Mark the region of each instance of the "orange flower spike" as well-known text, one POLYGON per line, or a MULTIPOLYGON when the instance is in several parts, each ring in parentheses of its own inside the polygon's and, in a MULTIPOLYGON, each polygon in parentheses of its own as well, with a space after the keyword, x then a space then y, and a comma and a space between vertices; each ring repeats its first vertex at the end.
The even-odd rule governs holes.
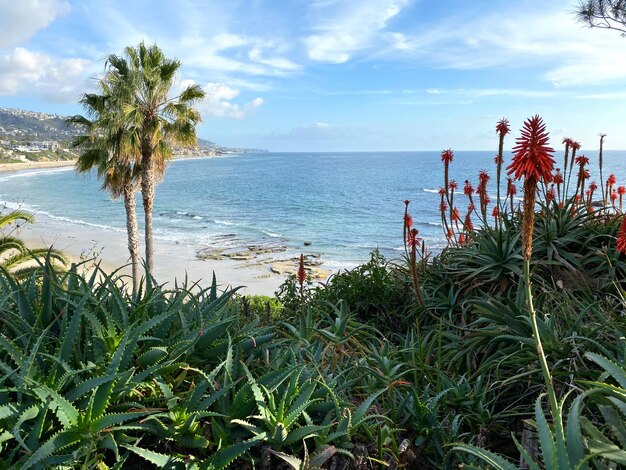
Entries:
POLYGON ((549 134, 545 129, 545 125, 540 117, 537 115, 525 121, 520 137, 516 139, 516 146, 512 149, 515 154, 512 163, 507 167, 508 175, 514 174, 515 179, 525 178, 536 182, 543 181, 550 181, 552 178, 552 171, 554 167, 555 161, 552 157, 553 148, 548 145, 549 139, 549 134))
POLYGON ((454 155, 453 151, 450 149, 446 149, 441 152, 441 161, 444 162, 444 188, 448 189, 448 180, 449 168, 449 164, 453 161, 454 155))
POLYGON ((304 283, 306 279, 306 273, 304 263, 304 258, 303 254, 301 254, 299 262, 299 266, 297 274, 297 279, 300 286, 301 291, 304 283))
POLYGON ((496 126, 496 133, 497 133, 502 136, 507 134, 510 133, 510 127, 508 119, 504 118, 500 119, 502 120, 499 120, 496 126))
POLYGON ((524 178, 524 205, 522 229, 522 252, 526 261, 530 260, 532 253, 532 236, 534 228, 535 199, 538 182, 548 182, 552 180, 552 173, 555 162, 552 156, 553 149, 549 145, 549 135, 541 118, 537 115, 525 121, 521 132, 521 136, 516 139, 516 145, 513 149, 514 155, 512 163, 507 168, 509 175, 514 174, 515 179, 524 178))

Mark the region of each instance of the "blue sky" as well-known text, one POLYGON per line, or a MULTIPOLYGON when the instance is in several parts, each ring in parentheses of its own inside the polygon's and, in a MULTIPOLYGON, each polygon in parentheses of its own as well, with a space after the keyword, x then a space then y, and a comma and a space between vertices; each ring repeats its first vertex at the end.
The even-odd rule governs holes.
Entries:
POLYGON ((138 0, 0 0, 0 106, 69 114, 81 112, 76 103, 82 93, 92 90, 104 67, 104 58, 142 40, 157 43, 167 54, 184 62, 179 83, 196 82, 206 88, 207 98, 200 106, 204 120, 198 135, 225 145, 267 148, 276 151, 434 150, 450 147, 469 150, 492 149, 497 145, 493 127, 498 119, 508 116, 515 131, 532 114, 542 115, 557 147, 564 135, 580 141, 585 149, 597 149, 597 133, 605 132, 607 149, 626 149, 626 39, 615 32, 587 28, 576 23, 573 13, 577 1, 425 0, 204 0, 156 1, 138 0))

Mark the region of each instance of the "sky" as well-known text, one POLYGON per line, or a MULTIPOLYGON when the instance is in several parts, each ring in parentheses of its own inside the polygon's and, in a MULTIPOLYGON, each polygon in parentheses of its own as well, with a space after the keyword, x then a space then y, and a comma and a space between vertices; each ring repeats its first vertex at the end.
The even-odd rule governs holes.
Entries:
POLYGON ((606 133, 605 149, 626 149, 626 39, 616 32, 589 28, 575 21, 576 0, 289 0, 0 0, 0 106, 70 115, 82 112, 78 102, 82 93, 95 91, 108 54, 122 54, 125 47, 144 41, 157 44, 167 56, 182 60, 179 84, 194 82, 204 87, 208 97, 198 106, 204 118, 197 135, 224 145, 283 151, 308 151, 485 150, 496 148, 495 122, 504 116, 510 120, 513 130, 509 148, 524 120, 538 113, 545 120, 555 148, 565 136, 580 141, 584 149, 597 149, 599 132, 606 133))

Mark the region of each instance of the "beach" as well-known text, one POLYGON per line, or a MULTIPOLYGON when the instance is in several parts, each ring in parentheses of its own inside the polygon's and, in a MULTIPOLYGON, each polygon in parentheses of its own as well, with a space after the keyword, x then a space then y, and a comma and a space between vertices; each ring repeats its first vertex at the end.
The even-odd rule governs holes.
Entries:
MULTIPOLYGON (((175 281, 180 283, 186 279, 190 282, 198 282, 201 287, 209 287, 214 271, 220 288, 241 287, 240 293, 252 295, 272 295, 288 275, 281 270, 295 271, 297 265, 288 261, 283 262, 280 273, 273 272, 269 257, 261 255, 240 256, 238 260, 226 259, 211 259, 211 256, 198 257, 198 247, 169 240, 164 240, 157 237, 155 241, 155 266, 153 275, 158 282, 173 287, 175 281)), ((121 267, 120 274, 130 274, 129 258, 127 246, 127 239, 125 231, 77 224, 50 217, 44 214, 35 213, 36 222, 32 224, 24 224, 17 230, 17 234, 30 248, 46 246, 51 246, 63 252, 74 262, 95 259, 106 272, 111 272, 121 267)), ((0 173, 15 172, 28 170, 60 168, 73 165, 74 161, 36 162, 4 164, 0 165, 0 173)), ((138 217, 142 217, 141 207, 138 207, 138 217)), ((141 249, 143 249, 143 237, 140 237, 141 249)), ((92 265, 94 261, 89 261, 86 266, 92 265)))
POLYGON ((75 160, 64 160, 62 161, 52 161, 30 162, 4 163, 0 163, 0 173, 4 173, 28 170, 41 169, 66 167, 75 165, 75 160))

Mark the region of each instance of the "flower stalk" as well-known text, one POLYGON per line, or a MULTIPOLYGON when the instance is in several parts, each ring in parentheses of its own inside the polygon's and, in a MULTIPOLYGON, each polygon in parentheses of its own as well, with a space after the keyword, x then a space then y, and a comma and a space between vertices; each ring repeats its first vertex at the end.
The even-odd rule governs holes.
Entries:
MULTIPOLYGON (((530 261, 532 257, 532 240, 534 228, 535 210, 535 201, 538 183, 546 184, 552 180, 552 171, 555 164, 551 154, 553 150, 549 145, 549 135, 542 120, 538 115, 526 121, 514 148, 515 155, 511 164, 507 169, 510 174, 514 174, 516 179, 524 178, 524 189, 522 235, 522 251, 524 259, 524 281, 526 298, 540 365, 547 389, 553 418, 559 416, 560 407, 555 394, 553 382, 543 347, 533 303, 530 268, 530 261)), ((559 420, 555 419, 557 426, 559 420)))

